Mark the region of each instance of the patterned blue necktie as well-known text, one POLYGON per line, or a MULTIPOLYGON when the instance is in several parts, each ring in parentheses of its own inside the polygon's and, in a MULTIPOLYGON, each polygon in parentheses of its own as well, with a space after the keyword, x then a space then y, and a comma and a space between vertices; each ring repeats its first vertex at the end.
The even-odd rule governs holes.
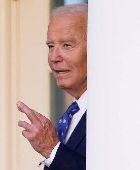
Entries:
POLYGON ((79 108, 76 102, 73 102, 69 107, 62 117, 60 119, 57 126, 57 134, 60 141, 60 142, 64 143, 66 135, 67 130, 73 116, 79 109, 79 108))

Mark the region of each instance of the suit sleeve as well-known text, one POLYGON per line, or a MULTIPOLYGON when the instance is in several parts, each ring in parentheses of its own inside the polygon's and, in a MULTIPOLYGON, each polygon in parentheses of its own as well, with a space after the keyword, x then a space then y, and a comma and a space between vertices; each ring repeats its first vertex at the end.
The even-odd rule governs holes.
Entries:
POLYGON ((74 151, 65 145, 64 144, 60 144, 59 148, 58 149, 55 157, 52 163, 49 168, 45 167, 44 170, 86 170, 86 158, 78 153, 74 151))

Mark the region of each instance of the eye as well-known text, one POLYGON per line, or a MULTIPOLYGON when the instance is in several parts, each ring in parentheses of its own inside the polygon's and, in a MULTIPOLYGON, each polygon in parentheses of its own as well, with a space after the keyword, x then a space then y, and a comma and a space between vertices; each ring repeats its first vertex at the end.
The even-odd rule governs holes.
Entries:
POLYGON ((48 48, 51 49, 55 46, 53 45, 48 45, 48 48))
POLYGON ((63 46, 67 48, 72 46, 69 44, 64 44, 63 46))

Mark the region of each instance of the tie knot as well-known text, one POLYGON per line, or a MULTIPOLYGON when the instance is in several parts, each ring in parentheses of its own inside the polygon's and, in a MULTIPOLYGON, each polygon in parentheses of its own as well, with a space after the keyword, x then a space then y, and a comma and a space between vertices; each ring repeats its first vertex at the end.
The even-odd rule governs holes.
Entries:
POLYGON ((72 115, 73 116, 77 111, 78 113, 79 107, 76 101, 72 103, 69 107, 66 112, 70 114, 68 115, 72 115))

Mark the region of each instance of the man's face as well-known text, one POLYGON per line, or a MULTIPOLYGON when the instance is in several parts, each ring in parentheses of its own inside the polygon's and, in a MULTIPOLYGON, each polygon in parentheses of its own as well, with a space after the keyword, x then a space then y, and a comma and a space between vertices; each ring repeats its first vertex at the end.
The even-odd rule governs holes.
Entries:
POLYGON ((79 98, 84 91, 86 90, 87 86, 87 34, 86 21, 87 19, 85 14, 80 13, 78 14, 69 14, 61 15, 54 17, 51 21, 49 25, 47 37, 47 42, 49 49, 49 54, 48 61, 58 85, 59 88, 64 89, 73 96, 77 98, 79 98))

